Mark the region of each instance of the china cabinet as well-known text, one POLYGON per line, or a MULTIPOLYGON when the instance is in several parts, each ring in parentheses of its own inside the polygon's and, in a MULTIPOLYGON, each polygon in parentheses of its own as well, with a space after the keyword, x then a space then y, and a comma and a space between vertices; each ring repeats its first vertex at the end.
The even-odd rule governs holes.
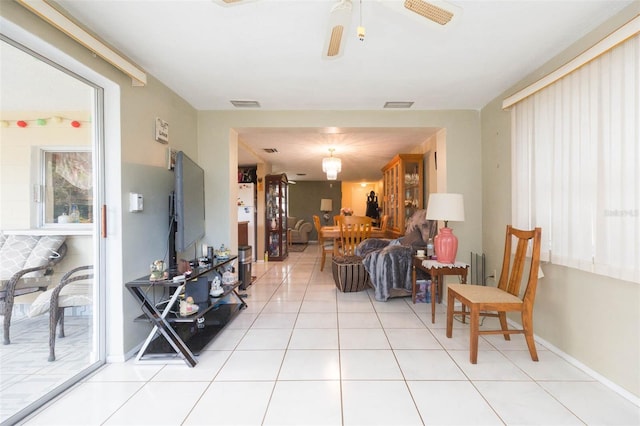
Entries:
POLYGON ((398 236, 403 235, 407 219, 411 217, 416 210, 423 209, 423 154, 398 154, 382 168, 383 176, 383 198, 382 203, 383 215, 388 215, 388 230, 398 236))
POLYGON ((288 256, 287 231, 288 201, 288 180, 286 174, 265 175, 266 213, 265 227, 266 239, 266 248, 268 256, 268 260, 283 260, 288 256))

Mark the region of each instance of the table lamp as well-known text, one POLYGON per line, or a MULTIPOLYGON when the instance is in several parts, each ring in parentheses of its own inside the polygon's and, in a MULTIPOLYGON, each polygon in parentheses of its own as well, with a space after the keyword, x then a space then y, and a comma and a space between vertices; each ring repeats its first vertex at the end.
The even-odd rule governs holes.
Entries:
POLYGON ((434 247, 438 262, 443 263, 455 263, 458 244, 458 239, 448 227, 448 221, 464 221, 464 204, 462 194, 446 193, 431 193, 429 198, 426 216, 426 220, 441 220, 445 223, 444 227, 440 229, 434 240, 434 247))
POLYGON ((328 222, 330 217, 330 214, 329 214, 332 210, 332 199, 321 199, 321 202, 320 211, 323 212, 323 217, 325 222, 325 226, 328 222))

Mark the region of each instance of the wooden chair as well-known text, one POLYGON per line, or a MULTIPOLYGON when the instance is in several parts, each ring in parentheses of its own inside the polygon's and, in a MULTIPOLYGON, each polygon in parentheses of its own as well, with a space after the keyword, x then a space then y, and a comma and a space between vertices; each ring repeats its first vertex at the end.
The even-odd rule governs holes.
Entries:
POLYGON ((502 268, 499 281, 497 287, 459 284, 452 284, 448 285, 447 302, 447 320, 446 337, 452 338, 453 315, 470 316, 470 363, 477 364, 478 336, 482 334, 503 334, 506 341, 510 339, 510 334, 524 334, 531 357, 533 361, 538 361, 537 353, 533 336, 533 328, 532 315, 537 283, 540 258, 541 234, 541 227, 530 231, 514 229, 509 225, 506 229, 505 247, 502 268), (498 317, 501 325, 501 330, 479 330, 479 315, 498 317), (521 312, 522 329, 508 329, 506 317, 506 312, 521 312), (520 297, 520 288, 526 263, 527 251, 530 242, 532 242, 531 260, 529 266, 528 277, 523 295, 520 297), (512 241, 514 237, 517 242, 515 254, 512 262, 511 255, 512 241), (461 311, 454 311, 455 300, 459 300, 463 305, 461 311))
POLYGON ((335 246, 339 254, 345 256, 354 256, 356 248, 361 241, 370 238, 372 225, 372 218, 364 216, 340 216, 339 220, 340 236, 340 247, 335 246))
POLYGON ((320 270, 322 271, 324 267, 327 253, 333 254, 334 250, 334 242, 332 241, 326 240, 322 237, 320 229, 321 225, 319 216, 313 215, 314 226, 315 226, 318 236, 319 249, 321 254, 321 261, 320 270))

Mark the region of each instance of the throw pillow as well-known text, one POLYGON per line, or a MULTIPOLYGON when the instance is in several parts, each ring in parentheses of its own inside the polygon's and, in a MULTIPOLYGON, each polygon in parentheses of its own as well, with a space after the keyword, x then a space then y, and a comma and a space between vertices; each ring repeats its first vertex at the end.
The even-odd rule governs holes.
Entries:
POLYGON ((305 221, 301 219, 300 221, 299 219, 295 225, 294 229, 298 231, 304 222, 305 221))

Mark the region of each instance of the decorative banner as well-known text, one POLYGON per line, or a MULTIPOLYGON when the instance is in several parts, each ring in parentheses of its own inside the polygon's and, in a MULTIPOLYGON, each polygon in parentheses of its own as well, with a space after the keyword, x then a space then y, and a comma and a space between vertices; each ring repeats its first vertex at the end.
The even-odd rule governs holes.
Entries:
MULTIPOLYGON (((74 128, 80 128, 83 123, 89 123, 92 121, 78 120, 72 120, 74 119, 58 116, 54 116, 46 118, 41 118, 30 120, 16 120, 14 125, 21 128, 27 128, 31 124, 36 124, 37 126, 44 127, 51 123, 62 125, 65 121, 69 122, 70 126, 74 128)), ((0 126, 3 128, 7 128, 12 127, 12 121, 8 120, 0 120, 0 126)))

